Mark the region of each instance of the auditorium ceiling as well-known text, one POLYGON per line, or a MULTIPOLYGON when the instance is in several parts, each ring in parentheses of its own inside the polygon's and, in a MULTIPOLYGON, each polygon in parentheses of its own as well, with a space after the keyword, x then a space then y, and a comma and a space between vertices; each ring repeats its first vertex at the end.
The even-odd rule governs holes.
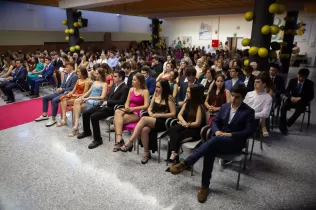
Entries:
MULTIPOLYGON (((199 15, 205 15, 228 14, 240 13, 250 10, 254 3, 254 0, 138 0, 132 1, 128 3, 118 4, 115 3, 115 0, 106 0, 111 3, 110 5, 93 7, 88 7, 84 10, 86 10, 111 13, 129 15, 149 17, 155 17, 159 18, 170 17, 192 16, 199 15)), ((59 0, 11 0, 9 1, 21 2, 31 4, 35 4, 59 7, 59 0)), ((301 7, 293 7, 293 9, 298 8, 304 9, 304 2, 313 2, 313 0, 304 0, 300 1, 294 0, 281 0, 277 2, 279 2, 291 5, 300 3, 301 7)))

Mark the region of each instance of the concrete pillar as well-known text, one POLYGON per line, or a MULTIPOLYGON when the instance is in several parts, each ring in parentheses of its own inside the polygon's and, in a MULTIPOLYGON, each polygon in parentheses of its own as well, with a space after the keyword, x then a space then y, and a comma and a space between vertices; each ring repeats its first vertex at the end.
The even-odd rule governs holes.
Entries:
MULTIPOLYGON (((255 46, 259 48, 261 47, 265 48, 269 50, 270 48, 271 38, 271 34, 265 35, 261 33, 261 28, 265 25, 273 25, 274 15, 270 13, 269 12, 269 6, 277 1, 273 0, 255 0, 254 9, 254 16, 252 28, 251 41, 251 46, 255 46)), ((269 67, 269 56, 262 58, 257 55, 250 55, 250 62, 255 61, 258 65, 257 69, 261 71, 268 71, 269 67)))

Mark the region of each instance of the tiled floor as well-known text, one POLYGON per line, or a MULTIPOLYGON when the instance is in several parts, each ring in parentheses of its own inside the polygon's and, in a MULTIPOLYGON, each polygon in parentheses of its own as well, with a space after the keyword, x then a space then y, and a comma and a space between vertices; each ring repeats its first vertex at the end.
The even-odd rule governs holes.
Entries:
MULTIPOLYGON (((316 170, 315 166, 316 154, 316 119, 316 103, 312 105, 312 124, 307 131, 299 132, 300 118, 290 131, 290 135, 284 137, 279 134, 278 129, 271 133, 271 137, 265 141, 262 152, 257 141, 255 148, 255 155, 246 173, 241 175, 240 190, 235 190, 237 174, 232 168, 222 169, 215 163, 210 195, 206 204, 199 204, 195 198, 200 184, 202 160, 195 165, 195 176, 190 176, 190 172, 186 171, 178 176, 165 172, 166 166, 164 162, 157 163, 156 153, 146 166, 141 164, 142 150, 138 156, 135 151, 131 153, 112 153, 113 139, 109 143, 104 122, 101 127, 104 140, 104 144, 91 151, 87 147, 93 138, 79 139, 66 137, 72 127, 55 128, 57 127, 45 128, 45 122, 33 122, 5 130, 0 132, 0 210, 21 209, 25 210, 64 209, 147 209, 252 209, 316 209, 316 170)), ((166 146, 163 140, 162 158, 166 156, 166 146)), ((188 151, 184 151, 183 157, 188 156, 188 151)), ((112 132, 111 138, 115 137, 112 132)))

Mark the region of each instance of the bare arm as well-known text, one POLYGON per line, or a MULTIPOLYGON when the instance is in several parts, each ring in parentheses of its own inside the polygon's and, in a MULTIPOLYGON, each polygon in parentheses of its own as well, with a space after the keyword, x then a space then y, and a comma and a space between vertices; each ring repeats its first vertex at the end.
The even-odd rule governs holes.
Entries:
POLYGON ((231 95, 230 91, 226 89, 225 92, 226 90, 226 103, 230 103, 231 101, 231 95))
POLYGON ((181 108, 181 109, 178 115, 178 120, 183 123, 188 123, 184 120, 183 115, 186 105, 187 101, 186 103, 184 103, 182 107, 181 108))
POLYGON ((202 121, 202 109, 200 105, 197 110, 196 119, 195 121, 189 124, 190 129, 191 128, 195 128, 200 126, 202 121))
POLYGON ((174 84, 173 93, 174 94, 172 94, 174 99, 176 99, 178 91, 178 84, 174 84))

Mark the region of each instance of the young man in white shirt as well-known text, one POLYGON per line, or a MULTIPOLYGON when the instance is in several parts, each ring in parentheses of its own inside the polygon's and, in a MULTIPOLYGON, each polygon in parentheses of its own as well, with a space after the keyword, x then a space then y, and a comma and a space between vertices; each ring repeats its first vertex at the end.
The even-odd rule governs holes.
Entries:
POLYGON ((254 85, 255 89, 256 90, 247 93, 246 98, 245 96, 244 103, 245 103, 249 106, 255 110, 255 119, 261 120, 262 130, 263 136, 267 137, 269 134, 266 128, 265 123, 265 119, 269 117, 272 106, 272 99, 271 95, 266 91, 269 90, 272 85, 272 81, 268 73, 266 72, 262 72, 256 77, 254 85))

